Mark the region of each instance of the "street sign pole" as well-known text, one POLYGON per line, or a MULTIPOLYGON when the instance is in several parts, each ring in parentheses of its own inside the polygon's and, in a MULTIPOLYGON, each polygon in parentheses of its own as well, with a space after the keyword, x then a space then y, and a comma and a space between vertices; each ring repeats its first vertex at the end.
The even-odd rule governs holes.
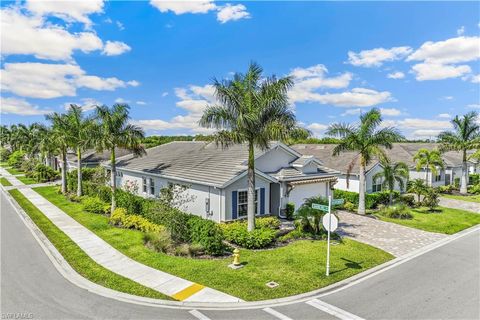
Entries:
POLYGON ((326 276, 329 276, 330 260, 330 239, 331 219, 331 206, 332 198, 331 194, 329 194, 328 199, 328 214, 329 216, 328 221, 327 238, 327 252, 326 271, 326 276))

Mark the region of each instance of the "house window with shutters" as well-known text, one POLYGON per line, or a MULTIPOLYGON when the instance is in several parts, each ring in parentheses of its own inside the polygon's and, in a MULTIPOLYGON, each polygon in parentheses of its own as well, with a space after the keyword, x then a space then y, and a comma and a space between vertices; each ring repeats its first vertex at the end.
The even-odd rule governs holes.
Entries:
MULTIPOLYGON (((243 217, 247 215, 248 199, 248 195, 247 191, 238 191, 238 196, 237 207, 238 217, 243 217)), ((259 213, 258 212, 258 190, 259 189, 255 190, 255 214, 259 213)))
POLYGON ((146 177, 142 177, 142 189, 143 193, 147 193, 147 181, 146 177))
POLYGON ((153 178, 149 178, 149 182, 150 192, 151 195, 155 195, 155 185, 154 180, 153 178))

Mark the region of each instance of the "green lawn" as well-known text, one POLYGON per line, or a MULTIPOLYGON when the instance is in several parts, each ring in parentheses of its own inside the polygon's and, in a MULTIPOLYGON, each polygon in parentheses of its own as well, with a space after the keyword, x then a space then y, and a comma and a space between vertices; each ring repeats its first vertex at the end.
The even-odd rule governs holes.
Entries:
POLYGON ((395 223, 427 231, 448 234, 453 234, 480 223, 480 214, 478 214, 463 210, 439 207, 437 212, 429 212, 427 208, 411 209, 411 214, 413 215, 413 219, 408 219, 404 220, 388 218, 378 215, 377 215, 381 220, 395 223))
POLYGON ((458 195, 442 194, 442 197, 454 199, 463 201, 480 203, 480 195, 474 195, 464 196, 458 195))
POLYGON ((10 174, 15 175, 19 174, 23 174, 25 173, 17 169, 13 168, 6 168, 6 169, 10 174))
MULTIPOLYGON (((34 184, 39 183, 35 180, 24 176, 16 176, 16 178, 25 184, 29 185, 30 184, 34 184)), ((14 168, 10 168, 6 169, 10 174, 15 175, 22 174, 26 174, 22 171, 14 168)))
POLYGON ((75 270, 84 277, 91 281, 108 288, 119 291, 135 295, 163 299, 168 299, 170 298, 152 289, 143 286, 133 281, 123 277, 104 268, 94 261, 64 233, 60 230, 47 218, 22 194, 17 190, 11 190, 10 193, 40 229, 47 237, 72 267, 75 270))
POLYGON ((7 167, 8 165, 8 163, 6 162, 0 162, 0 167, 7 167))
POLYGON ((283 297, 306 292, 320 288, 346 278, 392 259, 391 255, 377 248, 351 240, 346 239, 340 244, 331 247, 331 273, 330 277, 325 277, 326 241, 300 241, 272 250, 256 251, 241 249, 241 261, 246 264, 244 268, 237 270, 233 270, 227 267, 232 258, 210 259, 193 259, 181 257, 177 257, 151 251, 143 245, 142 232, 117 228, 109 225, 107 217, 83 212, 81 204, 72 203, 63 196, 58 194, 54 187, 42 187, 35 190, 66 212, 80 223, 91 230, 121 252, 144 264, 241 298, 248 301, 259 300, 283 297), (271 280, 280 283, 278 287, 272 289, 264 285, 271 280))
POLYGON ((2 177, 0 179, 0 183, 4 186, 10 186, 12 185, 6 178, 2 177))

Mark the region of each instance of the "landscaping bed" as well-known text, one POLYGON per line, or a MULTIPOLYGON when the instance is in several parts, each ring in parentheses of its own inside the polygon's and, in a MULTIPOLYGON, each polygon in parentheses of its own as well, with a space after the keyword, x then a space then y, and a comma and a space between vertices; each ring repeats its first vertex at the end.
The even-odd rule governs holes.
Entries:
POLYGON ((146 233, 138 230, 121 228, 113 226, 106 215, 87 213, 81 203, 71 201, 64 196, 58 193, 56 187, 43 187, 34 189, 43 196, 118 250, 135 260, 146 265, 221 291, 248 301, 269 299, 283 297, 306 292, 323 287, 346 278, 392 259, 391 255, 379 249, 352 240, 346 239, 333 246, 331 252, 331 273, 330 277, 325 277, 326 242, 315 240, 298 240, 281 247, 264 250, 240 249, 240 260, 245 266, 238 270, 233 270, 227 267, 232 261, 231 257, 220 256, 215 258, 204 259, 198 259, 172 255, 152 250, 145 246, 144 240, 146 233), (266 287, 266 282, 275 281, 280 285, 275 288, 266 287))

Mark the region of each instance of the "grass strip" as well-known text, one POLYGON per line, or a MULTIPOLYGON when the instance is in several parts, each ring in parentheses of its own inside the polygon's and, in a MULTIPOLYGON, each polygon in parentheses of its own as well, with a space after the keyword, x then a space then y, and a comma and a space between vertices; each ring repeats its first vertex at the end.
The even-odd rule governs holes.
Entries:
POLYGON ((12 185, 5 177, 1 177, 0 179, 0 183, 4 186, 12 186, 12 185))

